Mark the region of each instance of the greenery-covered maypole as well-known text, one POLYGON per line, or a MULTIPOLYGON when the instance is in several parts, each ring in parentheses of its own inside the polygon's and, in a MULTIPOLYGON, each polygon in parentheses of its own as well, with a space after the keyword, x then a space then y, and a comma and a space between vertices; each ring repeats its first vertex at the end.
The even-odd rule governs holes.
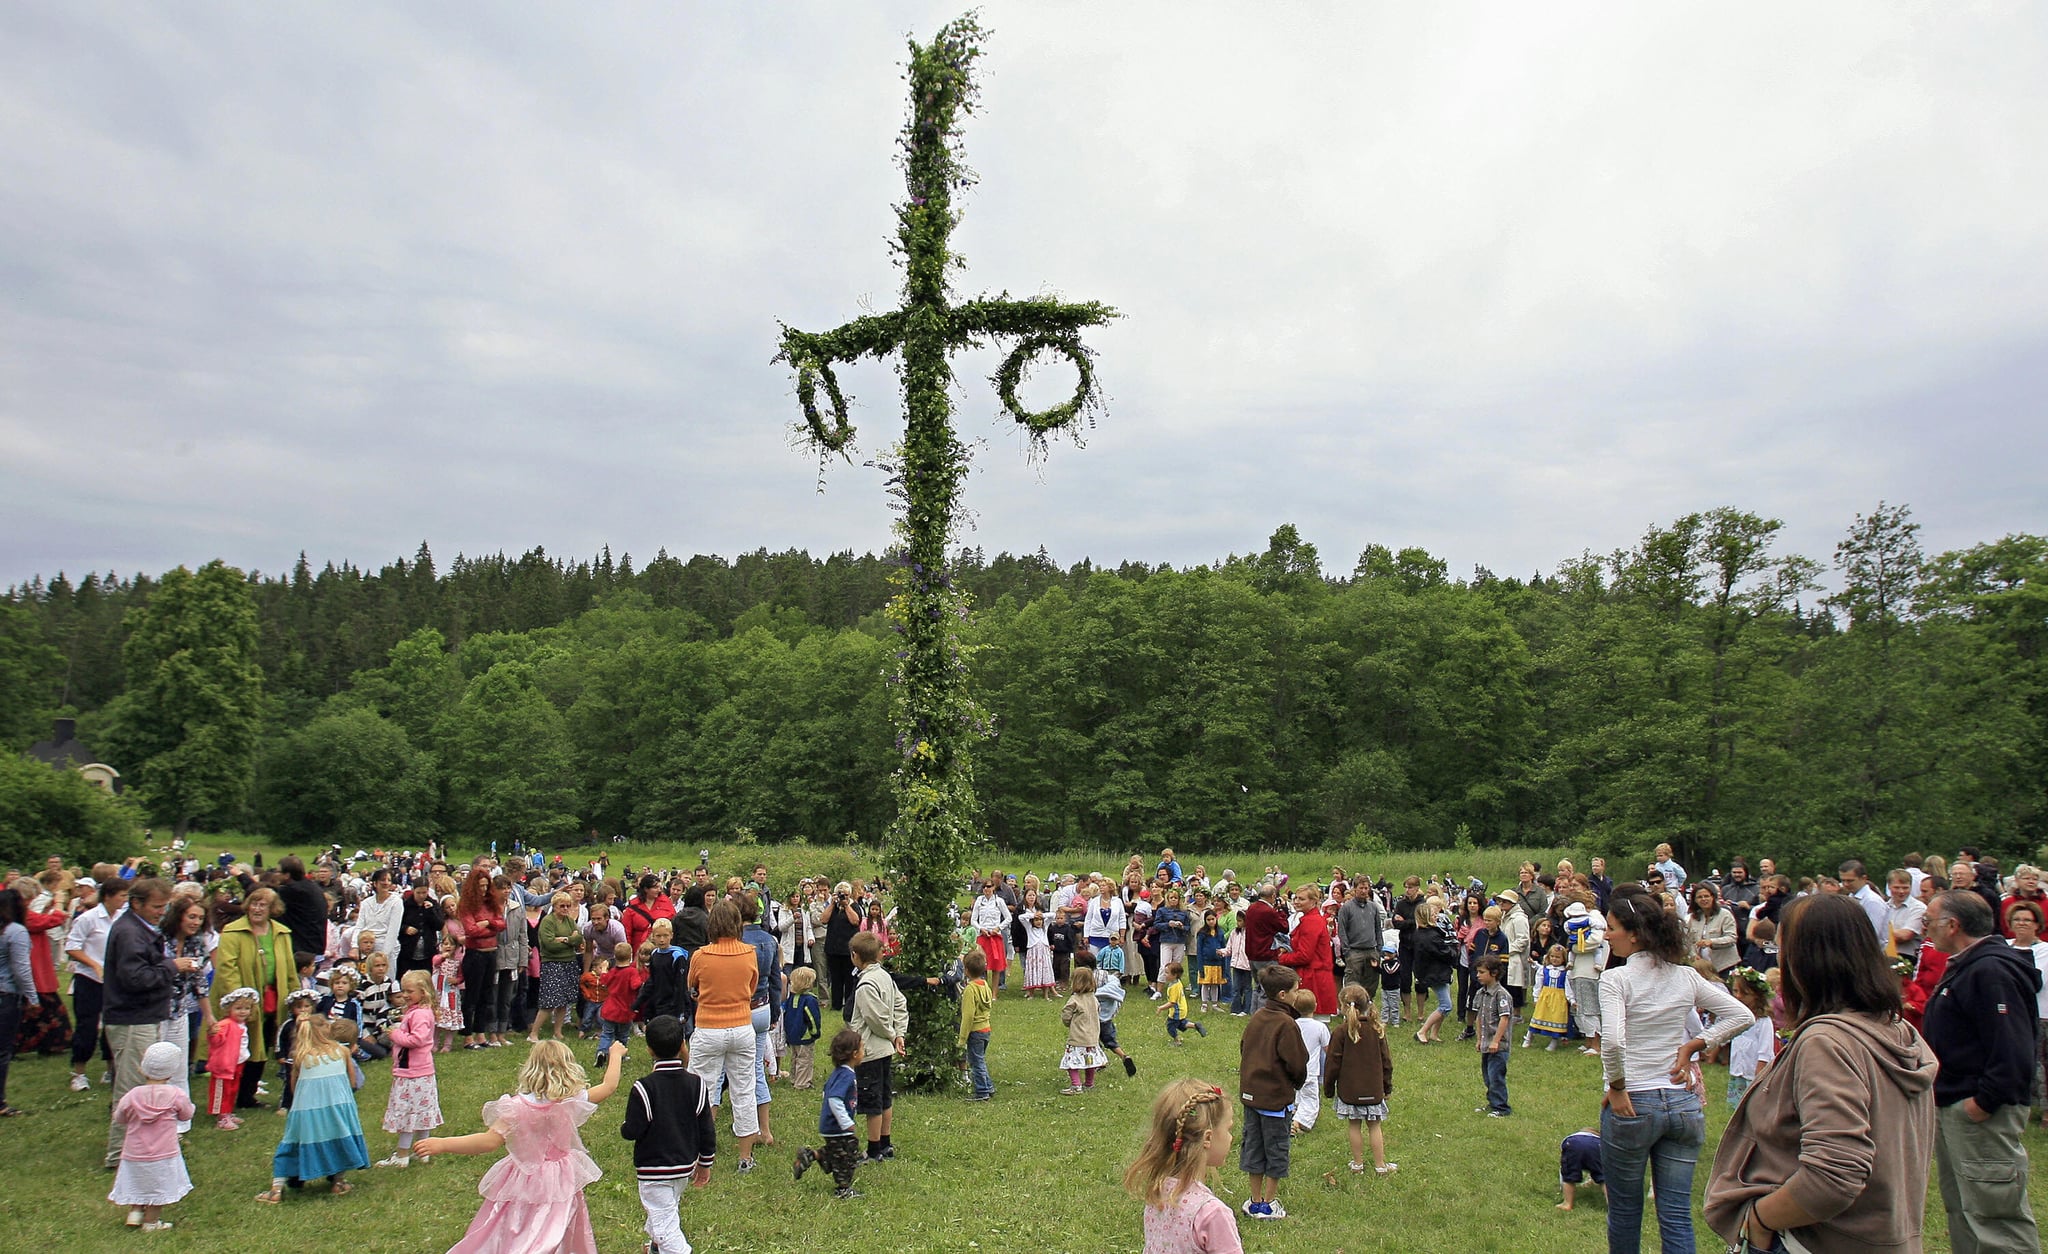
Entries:
MULTIPOLYGON (((972 110, 975 92, 970 73, 984 33, 971 15, 947 25, 929 45, 910 45, 911 111, 901 142, 908 196, 898 209, 898 249, 905 272, 904 307, 815 335, 785 327, 779 359, 794 367, 805 438, 823 454, 848 455, 853 439, 846 402, 832 371, 833 364, 899 352, 906 411, 906 435, 886 463, 899 510, 896 594, 888 614, 901 641, 891 681, 900 763, 891 780, 899 811, 887 837, 886 857, 897 897, 902 970, 938 973, 956 956, 948 911, 968 849, 980 836, 972 773, 972 745, 988 733, 987 718, 969 692, 967 659, 957 634, 969 607, 948 570, 948 554, 968 457, 951 424, 949 352, 1004 337, 1017 342, 993 379, 1003 406, 1028 431, 1037 450, 1053 432, 1072 432, 1101 406, 1089 352, 1078 332, 1116 316, 1104 305, 1002 296, 950 303, 948 273, 960 265, 947 242, 957 219, 952 197, 974 182, 962 161, 956 117, 972 110), (1038 354, 1064 356, 1079 372, 1072 398, 1044 412, 1026 411, 1015 390, 1038 354)), ((950 1079, 955 1022, 933 993, 911 999, 912 1029, 900 1074, 905 1085, 934 1088, 950 1079)))

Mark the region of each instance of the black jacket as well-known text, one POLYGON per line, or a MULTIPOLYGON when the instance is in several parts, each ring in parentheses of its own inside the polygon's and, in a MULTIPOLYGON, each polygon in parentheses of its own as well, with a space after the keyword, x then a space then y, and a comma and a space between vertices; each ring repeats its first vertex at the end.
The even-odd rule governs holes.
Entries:
POLYGON ((2008 1105, 2026 1106, 2030 1101, 2032 1073, 2036 1057, 2037 995, 2042 979, 2029 954, 2011 947, 1995 934, 1952 957, 1924 1012, 1922 1032, 1941 1064, 1935 1084, 1936 1106, 1945 1107, 1971 1097, 1987 1112, 2008 1105))
POLYGON ((1414 935, 1414 981, 1418 988, 1432 989, 1450 983, 1456 963, 1455 939, 1437 927, 1417 925, 1414 935))
POLYGON ((104 969, 102 1023, 116 1026, 159 1024, 170 1017, 171 995, 177 969, 166 955, 163 934, 130 910, 122 913, 111 926, 104 954, 104 969))
POLYGON ((715 1118, 701 1079, 689 1071, 680 1060, 657 1061, 652 1072, 632 1085, 621 1136, 634 1143, 634 1161, 639 1179, 675 1179, 700 1168, 708 1171, 713 1165, 715 1146, 715 1118))
POLYGON ((310 879, 288 879, 275 890, 283 905, 283 922, 291 933, 298 950, 318 954, 324 952, 326 945, 326 925, 329 915, 329 900, 319 885, 310 879))

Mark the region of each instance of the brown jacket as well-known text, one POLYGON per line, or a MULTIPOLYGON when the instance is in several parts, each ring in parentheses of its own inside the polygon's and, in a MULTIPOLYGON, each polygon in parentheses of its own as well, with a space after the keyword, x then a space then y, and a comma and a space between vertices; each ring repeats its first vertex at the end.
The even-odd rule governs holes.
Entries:
POLYGON ((1254 1110, 1284 1110, 1295 1103, 1297 1093, 1306 1080, 1308 1064, 1307 1048, 1298 1027, 1296 1012, 1292 1008, 1270 1000, 1248 1020, 1241 1039, 1240 1083, 1242 1103, 1254 1110))
POLYGON ((1352 1042, 1343 1021, 1331 1024, 1331 1038, 1325 1063, 1322 1088, 1325 1096, 1334 1097, 1353 1105, 1380 1103, 1391 1095, 1393 1068, 1391 1054, 1382 1032, 1369 1023, 1360 1026, 1359 1040, 1352 1042))
POLYGON ((1781 1186, 1819 1222, 1793 1231, 1816 1254, 1917 1254, 1921 1251, 1928 1165, 1934 1155, 1935 1117, 1933 1082, 1939 1066, 1923 1038, 1903 1020, 1847 1013, 1818 1016, 1802 1025, 1763 1078, 1747 1092, 1722 1136, 1705 1196, 1704 1218, 1721 1237, 1733 1242, 1750 1203, 1781 1186))

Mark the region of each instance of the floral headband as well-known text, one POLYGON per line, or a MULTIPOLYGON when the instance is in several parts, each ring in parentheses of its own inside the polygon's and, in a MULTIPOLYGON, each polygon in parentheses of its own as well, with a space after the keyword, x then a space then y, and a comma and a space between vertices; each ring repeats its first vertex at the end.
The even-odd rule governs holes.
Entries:
POLYGON ((1748 985, 1758 992, 1766 994, 1770 992, 1769 982, 1765 973, 1745 965, 1734 968, 1729 974, 1729 982, 1732 984, 1739 981, 1748 985))

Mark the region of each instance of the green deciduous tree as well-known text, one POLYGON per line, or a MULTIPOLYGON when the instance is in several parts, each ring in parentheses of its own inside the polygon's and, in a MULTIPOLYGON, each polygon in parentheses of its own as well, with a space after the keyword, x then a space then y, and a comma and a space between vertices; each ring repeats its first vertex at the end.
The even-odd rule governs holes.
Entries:
POLYGON ((579 793, 564 717, 537 687, 534 669, 523 661, 499 662, 469 681, 458 704, 440 723, 435 744, 446 775, 455 830, 478 842, 560 844, 577 834, 579 793))
POLYGON ((0 752, 0 865, 36 869, 47 856, 60 855, 70 864, 89 864, 101 860, 119 861, 140 850, 141 813, 131 804, 114 797, 72 770, 58 770, 10 752, 0 752))
POLYGON ((344 708, 322 716, 266 747, 258 773, 254 809, 265 830, 290 839, 367 848, 405 847, 422 844, 435 830, 438 789, 433 762, 414 748, 400 724, 366 708, 344 708))

